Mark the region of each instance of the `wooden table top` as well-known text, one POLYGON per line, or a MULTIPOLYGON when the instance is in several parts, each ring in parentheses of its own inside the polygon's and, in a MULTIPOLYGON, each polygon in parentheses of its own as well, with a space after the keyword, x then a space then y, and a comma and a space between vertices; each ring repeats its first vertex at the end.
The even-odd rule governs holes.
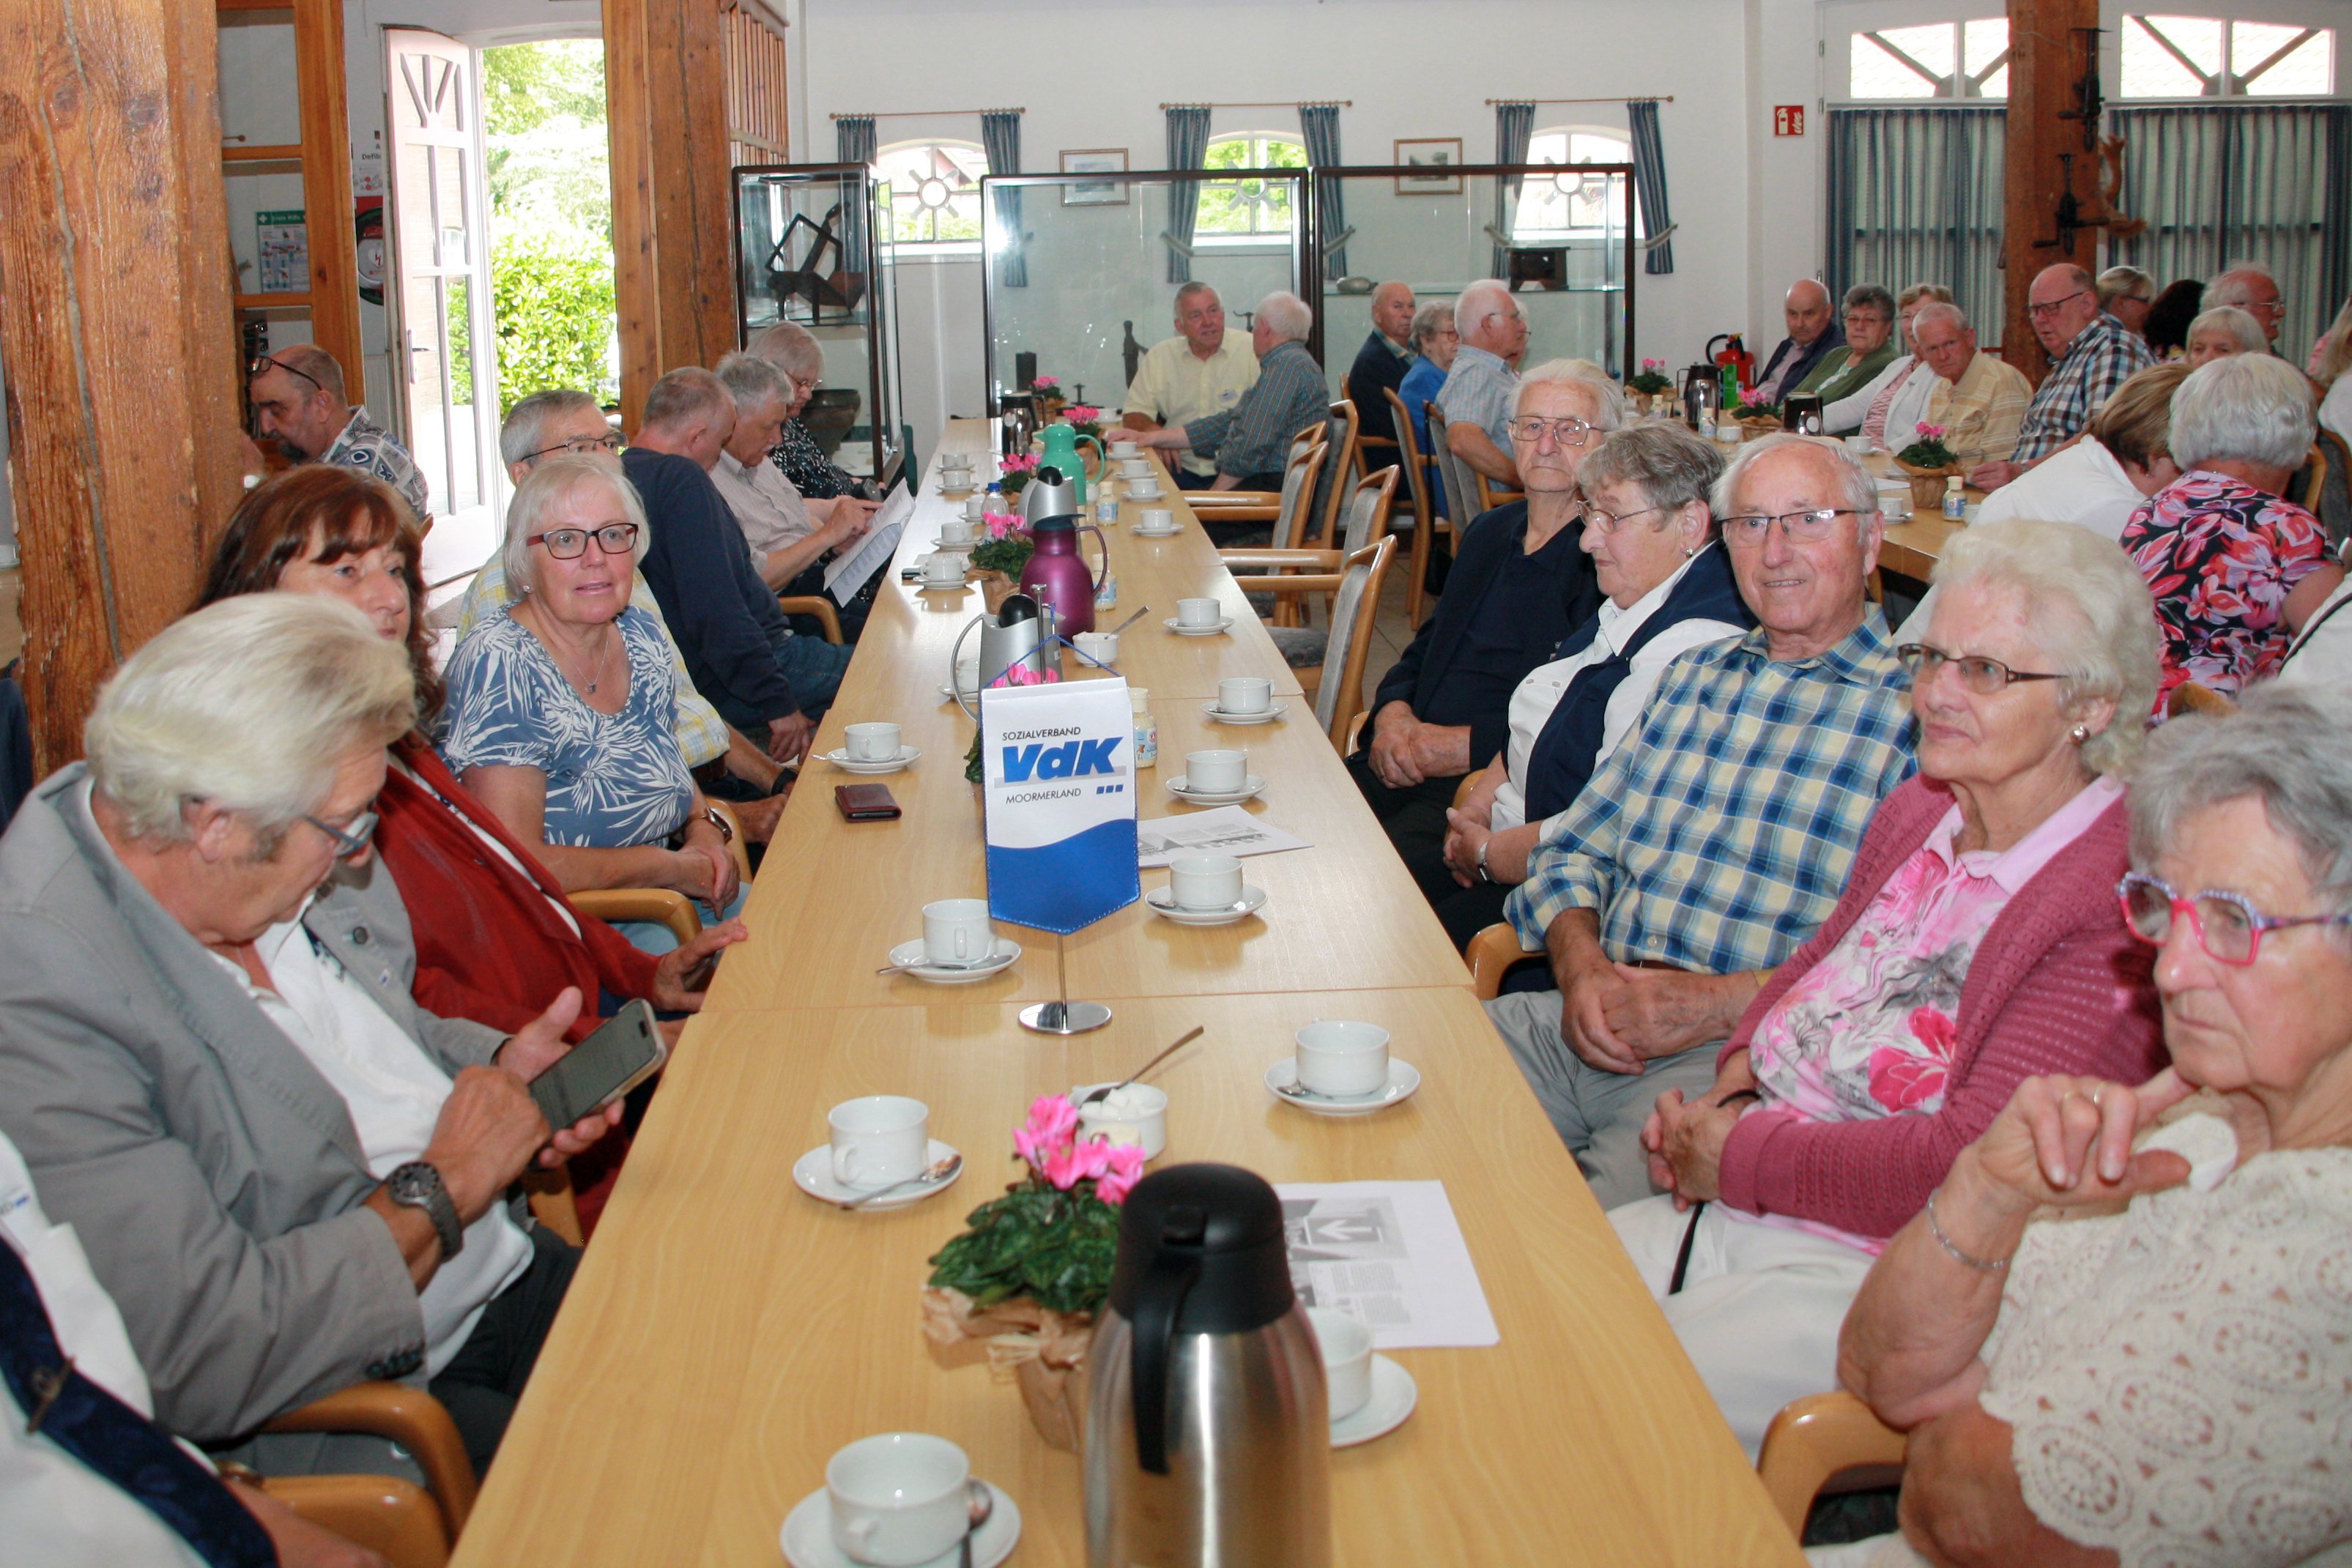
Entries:
POLYGON ((776 1564, 780 1523, 840 1445, 877 1430, 927 1430, 957 1441, 1022 1507, 1021 1568, 1084 1563, 1080 1461, 1038 1438, 1013 1386, 921 1338, 918 1301, 929 1255, 961 1228, 962 1216, 1017 1175, 1009 1138, 1031 1098, 1127 1071, 1196 1023, 1208 1033, 1154 1076, 1171 1095, 1169 1159, 1241 1163, 1276 1182, 1442 1178, 1501 1334, 1497 1347, 1394 1352, 1420 1385, 1416 1413, 1391 1436, 1334 1455, 1335 1563, 1795 1563, 1795 1548, 1559 1144, 1465 988, 1150 998, 1122 1003, 1110 1027, 1066 1040, 1024 1033, 1009 1005, 961 999, 929 1008, 743 1011, 697 1019, 668 1073, 460 1547, 459 1564, 776 1564), (878 1091, 913 1094, 933 1107, 931 1128, 970 1162, 952 1191, 895 1212, 845 1214, 795 1189, 792 1164, 825 1142, 824 1107, 878 1091), (1334 1013, 1381 1023, 1425 1077, 1414 1099, 1375 1118, 1324 1120, 1276 1103, 1260 1082, 1299 1025, 1334 1013))
MULTIPOLYGON (((1947 543, 1968 524, 1944 517, 1937 509, 1915 507, 1914 516, 1901 522, 1891 522, 1886 526, 1880 558, 1880 568, 1924 582, 1928 580, 1947 543)), ((1901 477, 1901 471, 1889 453, 1875 449, 1864 464, 1876 476, 1901 477)), ((1983 502, 1988 492, 1967 486, 1963 491, 1971 508, 1983 502)))
MULTIPOLYGON (((919 934, 923 901, 982 893, 980 803, 961 771, 971 722, 941 697, 948 624, 970 618, 925 609, 894 584, 885 590, 815 750, 837 747, 845 722, 889 718, 925 755, 887 781, 908 813, 897 823, 844 823, 829 787, 849 777, 814 761, 782 820, 745 915, 753 937, 726 958, 706 1011, 689 1022, 458 1549, 457 1564, 776 1564, 780 1525, 840 1445, 878 1430, 918 1429, 950 1437, 1020 1503, 1024 1525, 1013 1568, 1083 1562, 1080 1463, 1036 1437, 1015 1389, 919 1336, 925 1260, 1016 1171, 1009 1134, 1034 1097, 1126 1072, 1196 1023, 1208 1032, 1153 1077, 1171 1095, 1170 1160, 1228 1160, 1276 1180, 1443 1179, 1502 1335, 1497 1347, 1395 1352, 1420 1385, 1418 1410, 1396 1433, 1334 1456, 1335 1563, 1539 1562, 1622 1563, 1796 1563, 1800 1559, 1757 1479, 1467 987, 1465 973, 1253 617, 1229 641, 1227 671, 1275 677, 1291 712, 1268 727, 1218 727, 1199 711, 1213 690, 1171 660, 1153 674, 1162 760, 1144 774, 1143 817, 1181 814, 1160 783, 1206 745, 1244 747, 1269 787, 1250 809, 1315 846, 1244 862, 1270 900, 1261 915, 1227 928, 1180 928, 1135 905, 1069 940, 1070 995, 1111 1002, 1108 1027, 1066 1040, 1021 1030, 1018 1006, 1054 994, 1052 938, 1010 927, 1029 950, 1010 975, 958 988, 871 974, 891 945, 919 934), (877 1091, 918 1095, 969 1165, 953 1192, 900 1210, 851 1216, 801 1194, 791 1166, 825 1141, 825 1108, 877 1091), (1275 1102, 1261 1079, 1304 1022, 1339 1016, 1381 1023, 1424 1079, 1412 1101, 1371 1118, 1325 1121, 1275 1102)), ((1240 601, 1190 520, 1164 557, 1113 546, 1126 605, 1183 582, 1240 601)), ((949 445, 984 448, 985 425, 952 427, 949 445)), ((1121 648, 1130 670, 1154 656, 1150 638, 1121 648)), ((919 514, 902 559, 937 537, 919 514)))

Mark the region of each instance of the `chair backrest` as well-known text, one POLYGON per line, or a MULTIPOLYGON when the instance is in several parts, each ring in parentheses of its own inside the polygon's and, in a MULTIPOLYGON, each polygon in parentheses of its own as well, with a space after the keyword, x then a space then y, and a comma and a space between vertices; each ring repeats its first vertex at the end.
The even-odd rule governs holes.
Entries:
POLYGON ((2352 444, 2324 426, 2317 431, 2314 452, 2315 465, 2323 465, 2315 477, 2314 500, 2303 504, 2321 520, 2331 548, 2340 555, 2347 539, 2352 539, 2352 444))
POLYGON ((1360 415, 1353 401, 1343 399, 1330 405, 1326 423, 1327 446, 1330 449, 1318 497, 1315 542, 1325 548, 1333 548, 1345 490, 1353 469, 1360 432, 1360 415))
POLYGON ((1376 542, 1349 555, 1344 564, 1342 580, 1332 605, 1323 670, 1316 698, 1317 719, 1335 746, 1344 751, 1347 730, 1363 706, 1362 685, 1381 585, 1397 540, 1386 534, 1376 542))
POLYGON ((1271 535, 1275 548, 1300 549, 1302 537, 1314 511, 1311 503, 1319 476, 1327 466, 1328 449, 1325 443, 1302 439, 1293 444, 1280 494, 1280 499, 1271 535))
POLYGON ((1393 465, 1357 480, 1348 499, 1343 537, 1338 548, 1350 554, 1366 547, 1370 542, 1385 517, 1399 476, 1393 465))
POLYGON ((2193 680, 2179 685, 2169 694, 2167 703, 2167 716, 2178 716, 2185 712, 2213 716, 2228 716, 2237 712, 2237 704, 2230 697, 2193 680))
POLYGON ((1433 401, 1426 406, 1432 450, 1443 485, 1444 496, 1444 512, 1458 532, 1465 530, 1477 515, 1479 492, 1473 469, 1452 452, 1448 439, 1448 423, 1442 410, 1433 401))
POLYGON ((1404 470, 1407 491, 1418 528, 1427 529, 1433 515, 1423 454, 1403 402, 1394 389, 1383 388, 1383 394, 1390 405, 1400 450, 1399 466, 1404 470))

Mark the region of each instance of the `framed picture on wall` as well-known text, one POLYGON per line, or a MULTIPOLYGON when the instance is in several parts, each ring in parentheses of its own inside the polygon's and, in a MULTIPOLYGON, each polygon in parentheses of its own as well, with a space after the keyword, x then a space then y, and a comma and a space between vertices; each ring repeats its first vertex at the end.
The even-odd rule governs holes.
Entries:
MULTIPOLYGON (((1065 150, 1060 152, 1060 170, 1065 174, 1085 174, 1127 172, 1129 166, 1129 151, 1121 149, 1065 150)), ((1127 204, 1128 187, 1118 182, 1083 182, 1062 186, 1063 205, 1127 204)))
POLYGON ((1418 194, 1444 196, 1459 195, 1463 188, 1459 173, 1433 172, 1457 170, 1463 162, 1463 141, 1459 138, 1395 139, 1393 162, 1398 166, 1433 171, 1426 174, 1399 175, 1394 182, 1399 195, 1418 194))

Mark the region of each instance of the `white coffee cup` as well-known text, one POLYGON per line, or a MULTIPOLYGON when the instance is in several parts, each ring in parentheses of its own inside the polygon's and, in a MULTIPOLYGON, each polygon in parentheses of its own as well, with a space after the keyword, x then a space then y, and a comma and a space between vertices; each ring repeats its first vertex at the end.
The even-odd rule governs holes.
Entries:
MULTIPOLYGON (((1240 860, 1232 856, 1202 856, 1178 859, 1171 863, 1169 885, 1173 901, 1180 909, 1208 911, 1229 908, 1241 900, 1244 884, 1240 860)), ((1193 754, 1194 759, 1204 754, 1193 754)))
POLYGON ((1890 521, 1908 518, 1913 516, 1912 497, 1908 483, 1880 486, 1877 490, 1878 505, 1885 518, 1890 521))
POLYGON ((1127 491, 1129 499, 1140 501, 1159 498, 1162 494, 1162 488, 1156 478, 1150 477, 1130 478, 1128 483, 1127 491))
POLYGON ((961 585, 965 578, 968 564, 962 555, 947 551, 936 551, 927 559, 924 570, 924 582, 935 586, 961 585))
POLYGON ((1295 1061, 1298 1083, 1312 1092, 1335 1097, 1362 1096, 1376 1092, 1387 1085, 1389 1031, 1369 1023, 1339 1020, 1318 1020, 1297 1031, 1295 1061))
POLYGON ((1353 1314, 1340 1308, 1313 1306, 1307 1308, 1326 1369, 1328 1418, 1335 1423, 1360 1410, 1370 1399, 1373 1345, 1371 1331, 1353 1314))
POLYGON ((825 1474, 834 1544, 852 1561, 882 1568, 907 1568, 943 1555, 961 1542, 969 1527, 967 1484, 971 1469, 965 1451, 942 1437, 919 1433, 888 1433, 863 1438, 838 1450, 828 1462, 825 1474))
POLYGON ((900 726, 881 721, 848 725, 844 731, 849 759, 864 762, 878 762, 897 759, 900 752, 900 726))
POLYGON ((975 494, 967 497, 963 504, 962 513, 965 519, 973 524, 981 523, 984 518, 986 507, 986 498, 984 495, 975 494))
POLYGON ((835 1106, 828 1113, 833 1175, 845 1187, 872 1188, 909 1179, 924 1170, 929 1149, 928 1108, 922 1102, 900 1095, 871 1095, 847 1101, 835 1106))
POLYGON ((1213 598, 1181 598, 1177 601, 1177 617, 1179 625, 1189 628, 1206 628, 1217 626, 1223 618, 1222 601, 1213 598))
POLYGON ((1077 633, 1072 640, 1076 647, 1088 657, 1106 664, 1116 664, 1118 654, 1119 637, 1116 632, 1089 632, 1077 633))
POLYGON ((1139 516, 1139 527, 1147 532, 1167 532, 1174 530, 1176 524, 1173 510, 1169 508, 1143 508, 1139 516))
POLYGON ((966 543, 972 540, 974 526, 973 521, 964 516, 953 516, 942 521, 940 528, 940 538, 942 542, 950 544, 966 543))
MULTIPOLYGON (((1187 788, 1192 792, 1211 794, 1233 793, 1244 789, 1246 780, 1246 752, 1234 749, 1211 749, 1187 753, 1187 788)), ((1238 887, 1232 897, 1239 897, 1238 887)))
POLYGON ((1130 479, 1143 478, 1152 476, 1151 463, 1139 455, 1139 448, 1132 451, 1115 454, 1118 459, 1121 474, 1130 479))
POLYGON ((1845 436, 1845 444, 1849 451, 1858 457, 1866 457, 1872 450, 1872 444, 1869 437, 1863 434, 1854 434, 1845 436))
POLYGON ((971 966, 988 960, 995 952, 995 941, 985 899, 960 898, 936 901, 923 906, 925 956, 929 964, 944 966, 971 966))
POLYGON ((1153 1085, 1138 1083, 1116 1090, 1112 1097, 1083 1104, 1084 1095, 1101 1085, 1082 1085, 1071 1091, 1072 1103, 1078 1107, 1080 1138, 1103 1135, 1115 1144, 1133 1144, 1141 1148, 1147 1160, 1160 1156, 1167 1145, 1166 1113, 1169 1102, 1166 1092, 1153 1085))
POLYGON ((1272 685, 1269 679, 1262 677, 1235 677, 1220 679, 1218 707, 1224 713, 1241 715, 1263 713, 1271 706, 1272 685))
POLYGON ((1114 440, 1109 446, 1109 453, 1113 458, 1124 461, 1139 459, 1142 450, 1139 443, 1129 440, 1114 440))
POLYGON ((954 670, 953 685, 959 695, 968 697, 976 695, 980 685, 980 660, 976 655, 958 661, 954 670))

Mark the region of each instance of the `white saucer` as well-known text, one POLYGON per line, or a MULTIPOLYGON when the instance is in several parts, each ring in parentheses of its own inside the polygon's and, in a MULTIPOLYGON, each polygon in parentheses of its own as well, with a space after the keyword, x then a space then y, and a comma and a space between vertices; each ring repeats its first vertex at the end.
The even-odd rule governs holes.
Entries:
POLYGON ((1136 537, 1143 538, 1165 538, 1176 537, 1182 531, 1180 526, 1162 528, 1147 528, 1138 524, 1130 526, 1130 532, 1136 537))
MULTIPOLYGON (((796 1160, 792 1171, 797 1186, 814 1197, 834 1205, 856 1201, 866 1189, 839 1184, 832 1171, 830 1143, 813 1149, 796 1160)), ((942 1180, 909 1185, 862 1207, 877 1211, 903 1207, 928 1197, 951 1185, 959 1178, 964 1166, 960 1163, 952 1173, 942 1180)), ((926 1169, 959 1154, 953 1146, 935 1138, 929 1140, 924 1164, 926 1169)))
POLYGON ((902 744, 897 758, 875 761, 856 760, 849 758, 845 748, 838 748, 821 755, 821 759, 846 772, 862 775, 877 775, 898 771, 919 758, 921 749, 902 744))
POLYGON ((1169 498, 1167 490, 1156 487, 1148 493, 1137 488, 1134 482, 1123 479, 1123 498, 1139 503, 1155 502, 1169 498))
POLYGON ((1269 707, 1254 713, 1230 713, 1223 710, 1214 700, 1203 704, 1202 713, 1213 721, 1227 725, 1248 726, 1265 724, 1282 716, 1287 710, 1287 703, 1278 700, 1274 701, 1269 707))
POLYGON ((1268 894, 1261 888, 1244 883, 1242 898, 1237 904, 1213 910, 1192 910, 1177 905, 1170 890, 1163 886, 1145 894, 1144 901, 1155 914, 1180 925, 1203 926, 1220 925, 1234 923, 1257 913, 1265 904, 1268 894))
POLYGON ((991 958, 965 968, 935 966, 921 962, 926 951, 923 940, 919 937, 892 947, 887 957, 892 965, 904 967, 904 972, 929 983, 947 985, 971 983, 992 977, 1009 968, 1022 955, 1021 945, 999 936, 991 958))
POLYGON ((1328 1116, 1356 1116, 1380 1111, 1407 1099, 1421 1086, 1421 1073, 1410 1064, 1391 1055, 1389 1063, 1389 1082, 1385 1089, 1369 1095, 1332 1099, 1298 1090, 1295 1059, 1283 1059, 1269 1068, 1263 1078, 1267 1088, 1282 1102, 1311 1113, 1328 1116))
POLYGON ((1202 637, 1222 634, 1229 631, 1234 622, 1231 616, 1223 617, 1214 626, 1194 627, 1185 627, 1174 617, 1164 619, 1163 625, 1170 631, 1180 636, 1202 637))
MULTIPOLYGON (((943 702, 959 702, 959 695, 954 687, 948 684, 941 684, 937 689, 943 702)), ((977 701, 977 694, 973 694, 973 699, 977 701)))
POLYGON ((939 593, 952 592, 962 594, 970 585, 966 580, 960 580, 951 583, 933 582, 924 579, 918 579, 915 585, 921 593, 939 593))
MULTIPOLYGON (((831 1533, 829 1495, 822 1487, 794 1506, 783 1523, 780 1543, 787 1562, 794 1568, 859 1568, 835 1543, 831 1533)), ((1020 1535, 1022 1523, 1019 1507, 1003 1489, 983 1479, 993 1496, 993 1510, 988 1521, 972 1536, 973 1568, 995 1568, 1010 1555, 1020 1535)), ((960 1560, 959 1547, 950 1547, 947 1552, 919 1568, 954 1568, 960 1560)))
POLYGON ((934 553, 968 553, 985 540, 979 538, 973 538, 958 541, 941 538, 934 540, 932 548, 934 553))
POLYGON ((1392 1359, 1376 1353, 1370 1359, 1370 1396, 1364 1406, 1330 1424, 1331 1446, 1344 1448, 1373 1440, 1395 1429, 1411 1416, 1417 1405, 1417 1385, 1408 1370, 1392 1359))
POLYGON ((1182 775, 1165 780, 1166 788, 1179 800, 1189 804, 1207 806, 1221 806, 1243 803, 1263 792, 1265 780, 1256 774, 1246 774, 1243 790, 1224 792, 1200 792, 1190 789, 1187 777, 1182 775))

